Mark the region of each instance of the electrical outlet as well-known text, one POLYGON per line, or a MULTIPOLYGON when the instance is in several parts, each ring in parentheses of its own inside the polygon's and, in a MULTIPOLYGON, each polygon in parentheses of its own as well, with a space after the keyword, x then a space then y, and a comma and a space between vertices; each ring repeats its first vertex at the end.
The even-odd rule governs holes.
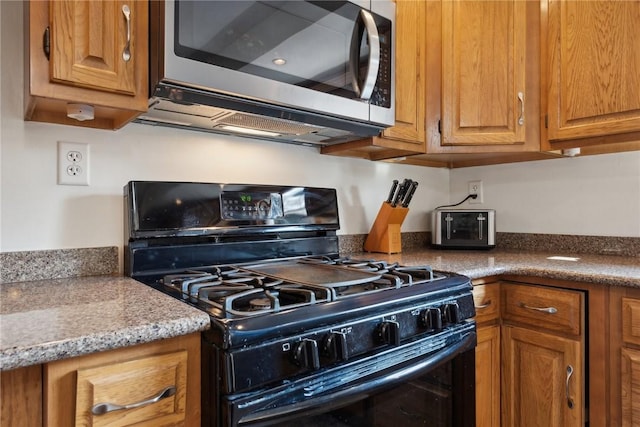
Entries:
POLYGON ((482 181, 478 180, 479 181, 468 181, 468 195, 477 195, 476 199, 470 198, 469 200, 469 204, 479 204, 483 203, 483 188, 482 181))
POLYGON ((89 186, 89 144, 85 143, 76 143, 72 142, 58 141, 58 185, 70 185, 89 186))

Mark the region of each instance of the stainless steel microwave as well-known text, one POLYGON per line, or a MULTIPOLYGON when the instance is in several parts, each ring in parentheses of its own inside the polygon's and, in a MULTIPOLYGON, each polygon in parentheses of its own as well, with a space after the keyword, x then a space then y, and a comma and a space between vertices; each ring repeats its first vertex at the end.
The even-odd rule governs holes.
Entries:
POLYGON ((495 247, 495 238, 496 234, 495 225, 495 210, 452 210, 436 209, 432 214, 432 246, 440 248, 463 249, 489 249, 495 247))
POLYGON ((392 0, 344 1, 201 1, 166 0, 150 2, 150 109, 137 120, 143 123, 184 127, 223 133, 251 135, 255 137, 311 145, 326 145, 377 135, 385 128, 394 125, 394 60, 395 4, 392 0))

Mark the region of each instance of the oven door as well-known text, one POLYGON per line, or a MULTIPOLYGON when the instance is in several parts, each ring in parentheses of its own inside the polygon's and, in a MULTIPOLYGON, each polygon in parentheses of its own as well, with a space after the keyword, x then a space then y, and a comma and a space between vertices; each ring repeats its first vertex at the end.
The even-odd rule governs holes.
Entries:
POLYGON ((274 388, 223 398, 222 413, 224 426, 280 426, 331 427, 346 426, 378 427, 393 426, 470 427, 475 426, 475 358, 476 334, 474 329, 461 335, 459 340, 437 351, 416 357, 406 358, 420 346, 420 342, 410 343, 352 363, 318 372, 311 376, 291 381, 274 388))

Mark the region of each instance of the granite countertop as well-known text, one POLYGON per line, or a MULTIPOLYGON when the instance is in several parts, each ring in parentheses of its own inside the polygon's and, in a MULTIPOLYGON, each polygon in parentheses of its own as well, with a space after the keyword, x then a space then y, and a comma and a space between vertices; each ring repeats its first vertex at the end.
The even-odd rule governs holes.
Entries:
POLYGON ((127 277, 107 276, 86 277, 6 283, 0 285, 0 370, 6 370, 122 347, 183 335, 204 330, 210 326, 210 317, 204 312, 199 310, 127 277))
POLYGON ((559 252, 517 252, 490 250, 486 251, 466 251, 418 249, 390 255, 385 254, 358 252, 347 254, 353 258, 379 259, 406 265, 429 265, 435 270, 459 273, 474 279, 498 275, 522 275, 616 286, 640 287, 640 257, 605 255, 575 254, 559 252), (548 259, 551 257, 564 257, 560 259, 548 259))
MULTIPOLYGON (((0 284, 0 370, 5 370, 183 335, 204 330, 210 326, 210 319, 206 313, 176 300, 130 278, 110 275, 46 280, 22 281, 0 284)), ((464 274, 473 279, 501 275, 522 275, 616 286, 640 287, 640 257, 609 255, 596 255, 543 252, 477 251, 449 251, 426 249, 412 249, 399 254, 388 254, 356 252, 344 253, 350 257, 383 260, 409 265, 429 265, 435 270, 464 274), (561 259, 548 259, 553 256, 568 257, 561 259)))

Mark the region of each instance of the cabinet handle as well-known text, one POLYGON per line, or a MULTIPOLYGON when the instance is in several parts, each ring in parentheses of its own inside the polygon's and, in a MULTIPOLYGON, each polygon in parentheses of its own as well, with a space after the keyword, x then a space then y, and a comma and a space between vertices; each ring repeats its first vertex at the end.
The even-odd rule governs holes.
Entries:
POLYGON ((533 310, 550 314, 554 314, 558 312, 557 308, 553 307, 554 306, 548 307, 533 307, 521 302, 520 305, 521 307, 526 309, 533 310))
POLYGON ((122 405, 115 404, 111 403, 99 403, 95 405, 91 408, 92 415, 100 415, 111 412, 119 410, 130 409, 136 408, 148 405, 155 403, 165 398, 175 395, 176 391, 176 386, 169 386, 164 389, 159 393, 148 399, 138 402, 130 404, 122 405))
POLYGON ((573 367, 569 364, 566 369, 567 374, 566 379, 566 392, 567 404, 569 408, 569 409, 573 409, 574 405, 574 401, 573 400, 570 396, 571 396, 570 391, 570 380, 574 371, 573 367))
POLYGON ((491 302, 493 301, 489 300, 487 302, 481 305, 477 305, 476 308, 477 309, 484 309, 488 307, 493 303, 491 302))
POLYGON ((51 27, 47 26, 43 34, 43 51, 47 60, 50 60, 50 28, 51 27))
POLYGON ((122 7, 122 11, 124 15, 126 21, 127 29, 127 37, 125 46, 123 50, 122 56, 124 61, 127 62, 130 60, 131 56, 130 51, 131 29, 131 21, 130 17, 131 13, 129 6, 125 4, 122 7))
POLYGON ((518 123, 521 127, 524 123, 524 114, 525 110, 524 105, 524 96, 523 92, 518 92, 517 96, 520 104, 520 115, 518 119, 518 123))

